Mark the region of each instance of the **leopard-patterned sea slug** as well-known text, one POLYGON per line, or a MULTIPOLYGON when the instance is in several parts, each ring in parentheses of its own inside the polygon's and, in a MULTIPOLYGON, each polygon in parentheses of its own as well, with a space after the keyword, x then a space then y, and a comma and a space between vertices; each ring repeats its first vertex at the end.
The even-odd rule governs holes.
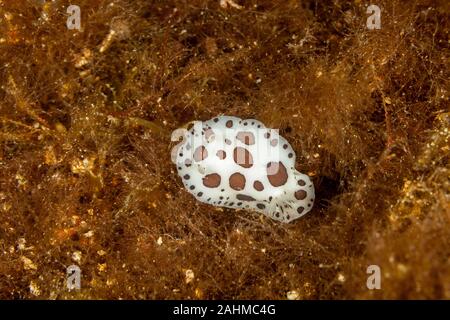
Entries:
POLYGON ((194 195, 197 200, 211 205, 239 209, 251 209, 262 213, 278 221, 289 222, 302 216, 311 210, 314 202, 314 187, 309 177, 299 172, 295 168, 296 155, 291 146, 276 130, 265 127, 263 123, 254 119, 242 119, 230 116, 219 116, 207 121, 196 121, 191 124, 191 128, 183 130, 182 136, 183 140, 177 147, 172 155, 172 160, 176 163, 179 174, 187 191, 194 195))

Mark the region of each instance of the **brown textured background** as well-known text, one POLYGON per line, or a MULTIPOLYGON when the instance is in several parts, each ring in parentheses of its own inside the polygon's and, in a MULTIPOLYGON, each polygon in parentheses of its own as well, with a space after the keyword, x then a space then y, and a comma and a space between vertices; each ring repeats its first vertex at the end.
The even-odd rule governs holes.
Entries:
POLYGON ((82 31, 66 29, 68 1, 2 0, 0 10, 0 298, 56 298, 207 299, 228 298, 286 299, 288 291, 300 299, 409 298, 431 298, 450 299, 449 66, 449 1, 373 1, 382 8, 382 30, 365 29, 367 1, 301 1, 237 0, 243 9, 221 8, 218 0, 117 1, 71 1, 81 7, 82 31), (185 191, 170 159, 170 132, 192 120, 206 120, 221 114, 257 119, 274 128, 279 128, 297 152, 297 169, 313 177, 317 195, 314 209, 306 216, 286 226, 252 212, 219 209, 197 202, 185 191), (65 285, 65 269, 75 263, 82 269, 82 291, 68 292, 65 285), (378 264, 382 272, 382 291, 366 289, 367 265, 378 264), (192 281, 186 281, 186 274, 195 276, 192 281))

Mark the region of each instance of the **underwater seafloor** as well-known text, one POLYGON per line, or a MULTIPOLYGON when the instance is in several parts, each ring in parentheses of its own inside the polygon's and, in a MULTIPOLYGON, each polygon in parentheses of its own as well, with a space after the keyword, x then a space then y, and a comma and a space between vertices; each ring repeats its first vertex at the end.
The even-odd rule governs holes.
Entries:
POLYGON ((0 10, 0 299, 450 299, 450 168, 449 163, 450 91, 450 5, 448 1, 315 1, 235 0, 235 5, 217 0, 186 0, 46 1, 2 0, 0 10), (221 114, 258 119, 270 128, 278 128, 297 153, 297 169, 311 176, 316 192, 315 206, 307 215, 288 224, 279 223, 256 212, 218 208, 198 202, 185 189, 170 158, 172 131, 193 120, 206 120, 221 114), (366 7, 371 4, 381 7, 381 29, 368 29, 366 7), (80 289, 68 291, 66 270, 71 265, 81 269, 80 289), (381 273, 380 289, 368 289, 368 266, 378 266, 381 273), (67 11, 69 4, 80 8, 80 26, 66 23, 77 11, 67 11))

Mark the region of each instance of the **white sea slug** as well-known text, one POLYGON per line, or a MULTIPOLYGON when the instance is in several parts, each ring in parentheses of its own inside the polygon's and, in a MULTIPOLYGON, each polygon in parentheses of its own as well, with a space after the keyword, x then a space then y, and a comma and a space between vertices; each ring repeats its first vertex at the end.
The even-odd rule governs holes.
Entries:
POLYGON ((278 134, 278 130, 267 128, 259 121, 252 119, 244 120, 236 117, 226 116, 219 116, 207 121, 195 121, 190 129, 180 129, 182 140, 173 151, 172 160, 176 163, 179 174, 187 191, 195 196, 197 200, 216 206, 239 209, 251 209, 262 213, 278 221, 289 222, 302 216, 311 210, 314 202, 314 187, 309 177, 295 170, 295 153, 289 143, 278 134))

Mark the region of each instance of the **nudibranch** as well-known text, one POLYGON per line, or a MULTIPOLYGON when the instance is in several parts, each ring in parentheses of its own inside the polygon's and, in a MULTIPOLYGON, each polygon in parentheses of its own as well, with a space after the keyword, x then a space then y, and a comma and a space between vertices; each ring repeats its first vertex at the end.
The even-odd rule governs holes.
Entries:
POLYGON ((312 209, 314 200, 314 188, 313 184, 308 176, 299 172, 295 168, 296 155, 288 141, 278 134, 278 130, 267 128, 260 121, 253 119, 242 119, 231 116, 219 116, 207 121, 193 121, 190 128, 176 130, 177 134, 173 135, 172 140, 184 138, 172 151, 172 160, 177 166, 178 173, 181 178, 186 189, 199 201, 216 206, 238 209, 248 209, 260 212, 276 220, 287 223, 304 215, 312 209))

